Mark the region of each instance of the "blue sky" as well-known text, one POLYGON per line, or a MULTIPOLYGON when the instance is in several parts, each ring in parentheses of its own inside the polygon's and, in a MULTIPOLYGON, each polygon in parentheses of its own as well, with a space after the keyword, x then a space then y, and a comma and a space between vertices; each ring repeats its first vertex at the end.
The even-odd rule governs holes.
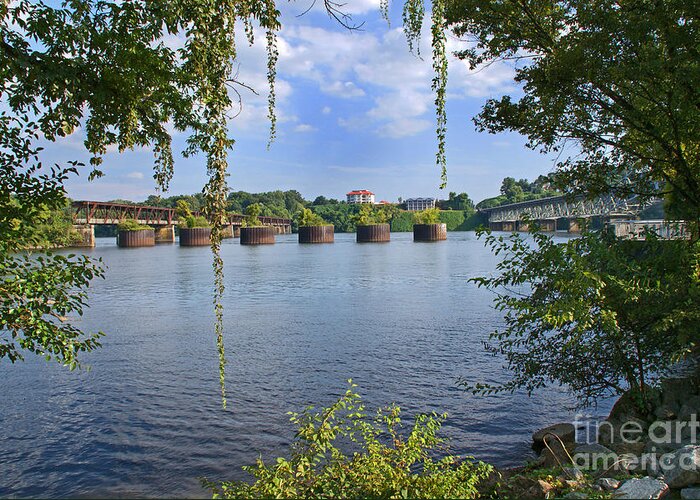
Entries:
MULTIPOLYGON (((295 189, 310 200, 319 195, 343 199, 346 192, 353 189, 370 189, 381 199, 395 201, 400 197, 428 196, 447 197, 447 191, 466 192, 476 201, 498 194, 502 177, 531 178, 551 171, 552 159, 524 148, 524 139, 518 135, 477 133, 471 120, 488 97, 517 92, 512 79, 513 67, 499 63, 480 71, 469 71, 464 63, 451 58, 448 88, 448 134, 447 139, 448 185, 444 192, 439 190, 440 173, 434 161, 436 147, 433 96, 429 88, 432 75, 427 25, 421 43, 423 60, 410 53, 400 25, 402 3, 390 5, 391 26, 380 17, 378 0, 348 0, 345 9, 353 15, 356 22, 365 22, 362 30, 348 31, 329 18, 319 4, 299 18, 309 5, 307 1, 281 4, 283 28, 279 36, 280 57, 277 78, 278 139, 267 150, 266 65, 263 33, 256 31, 258 43, 249 48, 241 38, 239 45, 239 80, 258 90, 258 96, 242 88, 243 110, 230 124, 236 143, 230 158, 230 188, 254 192, 295 189)), ((153 154, 146 149, 121 153, 110 151, 104 160, 105 177, 88 183, 85 172, 67 183, 68 195, 75 199, 105 200, 123 198, 139 201, 156 192, 152 176, 153 154)), ((199 192, 206 181, 204 158, 181 158, 185 134, 173 137, 176 156, 175 175, 168 195, 199 192)), ((68 139, 45 147, 49 160, 60 162, 70 159, 88 159, 81 147, 83 138, 80 129, 68 139)), ((456 50, 463 43, 449 36, 448 49, 456 50)))

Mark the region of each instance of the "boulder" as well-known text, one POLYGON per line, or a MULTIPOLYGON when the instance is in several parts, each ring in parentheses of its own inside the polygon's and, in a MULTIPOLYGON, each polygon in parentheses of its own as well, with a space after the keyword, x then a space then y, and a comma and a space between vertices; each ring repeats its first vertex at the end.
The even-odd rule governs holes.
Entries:
POLYGON ((647 499, 651 500, 661 498, 669 492, 669 486, 662 481, 648 477, 638 479, 630 479, 625 481, 616 491, 614 495, 616 499, 632 499, 636 500, 647 499))
POLYGON ((700 420, 700 396, 694 396, 685 400, 681 407, 679 412, 677 418, 682 421, 690 421, 692 416, 695 415, 695 419, 696 421, 700 420))
POLYGON ((692 488, 686 488, 681 490, 681 500, 700 500, 700 487, 694 487, 692 488))
POLYGON ((667 455, 668 460, 663 462, 662 466, 666 483, 672 488, 682 488, 700 483, 700 445, 688 445, 667 455))
POLYGON ((576 432, 574 425, 570 423, 559 423, 540 430, 534 433, 532 437, 533 441, 533 448, 536 452, 540 452, 545 447, 544 442, 546 438, 548 443, 559 441, 554 436, 558 437, 563 442, 566 444, 575 442, 576 432))
POLYGON ((585 479, 583 472, 577 468, 573 467, 568 467, 563 469, 564 474, 568 479, 576 481, 581 481, 585 479))
POLYGON ((576 491, 572 491, 564 495, 563 498, 567 499, 582 500, 588 499, 590 497, 585 493, 576 491))
POLYGON ((571 465, 571 458, 575 443, 565 443, 563 447, 561 441, 548 439, 547 444, 542 450, 537 463, 544 467, 553 467, 571 465))
POLYGON ((607 469, 613 465, 617 459, 617 455, 613 451, 606 447, 597 443, 585 444, 577 445, 573 454, 574 465, 585 470, 592 470, 607 469))
POLYGON ((601 486, 604 491, 612 491, 618 489, 622 483, 622 482, 616 479, 610 478, 601 478, 596 481, 595 485, 601 486))

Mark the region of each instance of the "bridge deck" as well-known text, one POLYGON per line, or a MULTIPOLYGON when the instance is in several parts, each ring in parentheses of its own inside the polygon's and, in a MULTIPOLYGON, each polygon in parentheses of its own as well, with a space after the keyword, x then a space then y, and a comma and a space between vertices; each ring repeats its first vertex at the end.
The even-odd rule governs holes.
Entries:
MULTIPOLYGON (((178 217, 174 208, 139 205, 132 205, 116 203, 89 201, 74 201, 72 205, 72 215, 74 224, 87 224, 96 225, 117 224, 125 219, 134 219, 140 223, 155 226, 166 226, 179 224, 178 217)), ((261 224, 272 226, 291 226, 291 219, 260 216, 261 224)), ((245 215, 231 213, 229 217, 229 223, 234 226, 241 226, 245 215)), ((194 215, 201 215, 196 211, 194 215)))

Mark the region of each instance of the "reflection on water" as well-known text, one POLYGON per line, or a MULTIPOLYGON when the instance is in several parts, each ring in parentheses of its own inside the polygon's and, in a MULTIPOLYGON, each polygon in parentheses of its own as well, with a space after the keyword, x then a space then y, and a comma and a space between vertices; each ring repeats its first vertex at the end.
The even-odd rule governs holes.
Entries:
POLYGON ((554 391, 529 399, 521 395, 473 397, 455 386, 457 377, 490 382, 505 380, 501 361, 485 354, 480 344, 502 319, 491 306, 491 295, 466 281, 470 277, 493 272, 495 259, 473 233, 450 233, 448 242, 413 244, 410 233, 394 233, 390 244, 355 244, 353 234, 338 234, 333 245, 297 245, 295 235, 279 235, 275 246, 241 247, 236 240, 226 240, 222 248, 226 277, 225 311, 229 410, 220 409, 217 356, 213 331, 211 256, 207 247, 183 248, 171 244, 139 249, 117 249, 112 239, 99 241, 91 255, 103 258, 109 267, 106 280, 95 281, 87 315, 79 321, 84 329, 106 331, 102 349, 83 357, 93 368, 76 374, 33 357, 16 366, 0 365, 0 496, 162 496, 203 495, 197 477, 242 479, 241 465, 253 463, 259 453, 268 458, 285 452, 293 433, 286 413, 311 403, 328 404, 346 389, 346 379, 353 378, 369 407, 396 402, 410 415, 423 411, 446 411, 451 415, 442 430, 452 439, 453 451, 504 465, 520 463, 529 450, 529 435, 540 426, 571 417, 565 408, 572 402, 563 392, 554 391))

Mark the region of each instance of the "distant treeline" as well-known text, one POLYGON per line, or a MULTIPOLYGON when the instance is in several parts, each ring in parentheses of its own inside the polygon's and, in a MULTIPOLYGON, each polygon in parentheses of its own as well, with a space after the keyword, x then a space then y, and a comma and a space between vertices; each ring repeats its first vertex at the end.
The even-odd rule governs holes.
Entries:
MULTIPOLYGON (((306 200, 297 190, 250 193, 242 191, 231 192, 228 197, 228 211, 244 214, 246 207, 252 204, 258 204, 262 207, 260 215, 293 219, 293 230, 296 230, 296 217, 302 208, 309 208, 329 223, 334 224, 336 232, 355 232, 354 218, 359 210, 359 205, 349 204, 341 200, 318 196, 313 200, 306 200)), ((504 179, 501 186, 501 195, 481 201, 476 206, 467 193, 449 192, 447 199, 436 200, 436 205, 441 211, 440 218, 447 226, 449 231, 472 230, 485 222, 476 209, 485 208, 561 194, 551 187, 550 177, 540 176, 533 183, 525 179, 516 180, 510 176, 504 179)), ((125 200, 110 200, 116 202, 174 208, 179 200, 186 200, 193 211, 200 211, 204 205, 204 199, 201 193, 189 195, 179 195, 167 197, 152 195, 140 202, 125 200)), ((393 232, 412 231, 413 217, 412 212, 407 212, 405 203, 399 198, 398 203, 375 206, 375 210, 385 211, 393 232)), ((96 236, 112 235, 114 231, 107 227, 97 228, 96 236)))
POLYGON ((525 179, 517 180, 511 177, 504 178, 500 189, 501 195, 483 200, 476 205, 478 209, 490 208, 512 203, 516 203, 561 195, 562 193, 556 190, 550 176, 540 176, 532 183, 525 179))

